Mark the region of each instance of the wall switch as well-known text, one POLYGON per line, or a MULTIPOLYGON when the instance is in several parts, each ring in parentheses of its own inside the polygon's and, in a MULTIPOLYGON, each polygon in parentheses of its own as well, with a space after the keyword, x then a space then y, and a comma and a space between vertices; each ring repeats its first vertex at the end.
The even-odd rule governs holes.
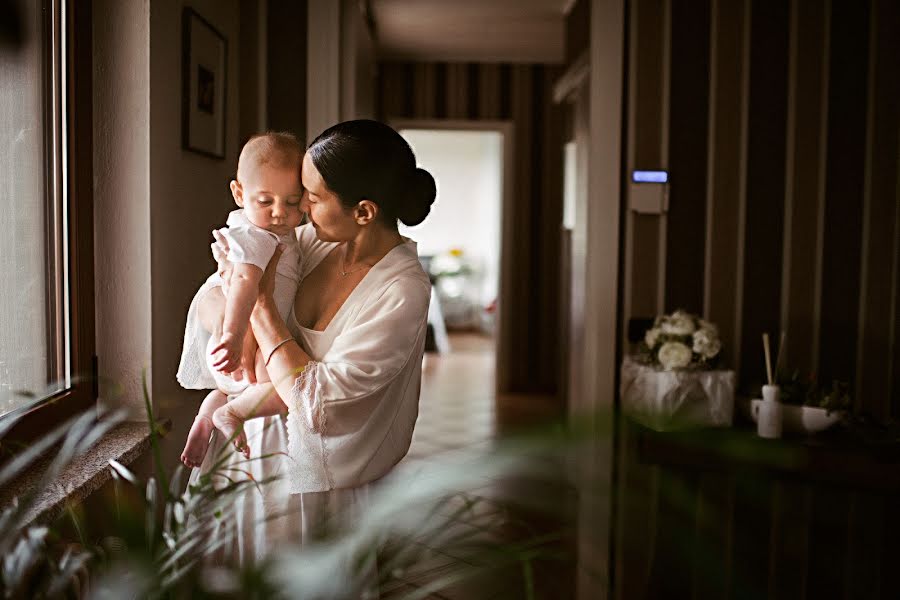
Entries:
POLYGON ((668 208, 668 173, 664 171, 644 171, 634 170, 632 174, 629 190, 629 208, 637 213, 646 214, 664 214, 668 208))

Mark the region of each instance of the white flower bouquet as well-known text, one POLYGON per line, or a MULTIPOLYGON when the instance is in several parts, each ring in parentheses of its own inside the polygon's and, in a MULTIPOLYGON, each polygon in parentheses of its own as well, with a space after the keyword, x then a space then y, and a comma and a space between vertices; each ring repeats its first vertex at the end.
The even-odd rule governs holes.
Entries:
POLYGON ((733 371, 716 369, 721 353, 722 346, 716 325, 681 310, 657 317, 652 328, 647 331, 634 356, 628 356, 623 361, 620 382, 620 394, 624 411, 636 420, 653 429, 666 430, 699 427, 731 426, 733 415, 735 376, 733 371))
POLYGON ((640 363, 667 371, 680 370, 705 370, 715 368, 721 351, 721 345, 717 327, 710 322, 684 311, 678 310, 671 314, 657 317, 652 328, 647 331, 635 357, 640 363))

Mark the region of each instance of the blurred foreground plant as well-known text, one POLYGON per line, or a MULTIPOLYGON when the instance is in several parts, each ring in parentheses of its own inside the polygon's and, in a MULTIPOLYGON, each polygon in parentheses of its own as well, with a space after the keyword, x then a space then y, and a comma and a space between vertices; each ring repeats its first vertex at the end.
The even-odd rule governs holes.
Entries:
MULTIPOLYGON (((571 559, 558 551, 562 530, 531 529, 527 519, 518 519, 497 499, 491 499, 493 513, 479 521, 486 500, 464 492, 504 478, 520 477, 563 485, 566 455, 583 435, 558 426, 500 442, 490 450, 453 452, 444 458, 405 463, 374 487, 363 512, 338 516, 315 542, 281 548, 260 562, 238 565, 221 559, 236 538, 238 499, 242 494, 258 494, 275 479, 257 480, 241 465, 256 460, 286 460, 282 456, 268 455, 235 462, 230 443, 225 443, 212 468, 183 488, 184 469, 180 464, 169 478, 160 461, 159 432, 144 388, 156 474, 145 482, 115 460, 110 465, 118 488, 128 489, 136 501, 109 509, 115 533, 98 543, 88 542, 90 523, 80 523, 70 515, 82 539, 79 550, 60 550, 47 543, 52 531, 45 526, 30 526, 24 516, 35 497, 34 490, 3 510, 0 525, 1 591, 5 597, 63 597, 85 587, 81 576, 89 571, 89 598, 221 597, 232 596, 332 599, 355 598, 394 588, 409 589, 407 593, 393 593, 392 598, 420 598, 474 576, 504 572, 511 597, 535 598, 534 561, 571 559), (461 558, 416 588, 402 585, 405 575, 422 570, 433 552, 461 558), (491 534, 489 524, 501 520, 525 531, 512 541, 491 534)), ((36 490, 51 484, 70 460, 91 448, 101 437, 123 421, 124 415, 116 413, 97 422, 93 415, 84 415, 59 427, 0 471, 0 485, 4 485, 61 440, 62 444, 36 490)), ((562 505, 551 501, 549 506, 531 506, 552 515, 562 505)), ((540 499, 524 494, 519 500, 526 505, 540 499)))

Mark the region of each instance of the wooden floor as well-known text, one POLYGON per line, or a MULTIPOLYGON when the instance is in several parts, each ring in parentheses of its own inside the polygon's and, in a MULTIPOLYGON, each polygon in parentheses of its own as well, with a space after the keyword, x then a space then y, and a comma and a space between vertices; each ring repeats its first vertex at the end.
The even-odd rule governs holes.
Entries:
MULTIPOLYGON (((534 557, 529 560, 504 560, 505 566, 488 565, 474 556, 425 539, 418 541, 423 560, 411 571, 396 573, 382 589, 382 598, 400 598, 432 588, 455 574, 470 574, 465 580, 444 585, 424 596, 433 600, 469 600, 529 597, 525 580, 531 578, 534 598, 573 598, 574 562, 572 538, 575 494, 563 480, 561 465, 552 465, 551 476, 538 478, 508 473, 497 477, 486 478, 470 489, 460 490, 453 498, 471 509, 455 512, 448 529, 494 541, 500 553, 516 552, 534 557)), ((502 434, 549 423, 561 417, 560 405, 556 398, 544 396, 511 395, 498 397, 494 390, 494 346, 492 340, 477 334, 453 334, 451 338, 452 352, 445 354, 426 354, 420 410, 410 452, 398 468, 424 467, 461 453, 483 454, 486 461, 502 434)), ((536 461, 556 460, 536 453, 532 458, 536 461)))

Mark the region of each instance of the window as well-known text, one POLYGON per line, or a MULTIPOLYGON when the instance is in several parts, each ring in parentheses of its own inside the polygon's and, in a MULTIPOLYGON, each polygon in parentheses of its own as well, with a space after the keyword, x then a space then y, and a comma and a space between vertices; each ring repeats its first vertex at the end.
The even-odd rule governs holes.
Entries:
POLYGON ((28 414, 29 427, 35 425, 38 413, 44 422, 83 409, 93 401, 93 311, 90 93, 90 4, 63 0, 23 1, 10 3, 15 22, 5 30, 13 33, 0 44, 0 293, 0 418, 28 414))

